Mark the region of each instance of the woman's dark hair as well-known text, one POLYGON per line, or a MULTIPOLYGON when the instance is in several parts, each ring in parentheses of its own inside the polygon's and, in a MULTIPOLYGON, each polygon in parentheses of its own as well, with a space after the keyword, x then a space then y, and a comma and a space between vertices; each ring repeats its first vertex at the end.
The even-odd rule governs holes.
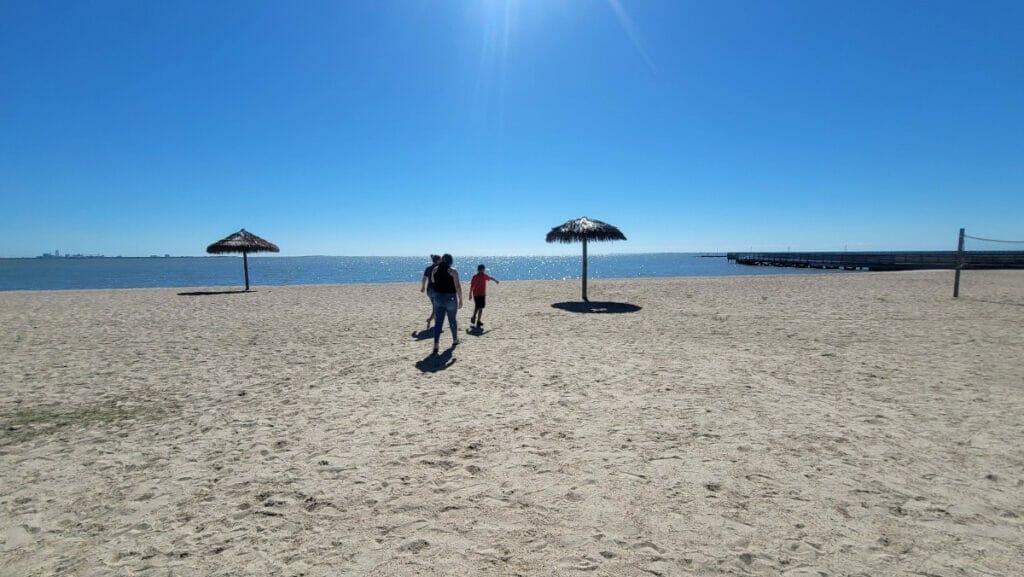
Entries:
POLYGON ((441 258, 441 262, 447 266, 450 267, 453 263, 453 258, 451 254, 445 253, 441 258))

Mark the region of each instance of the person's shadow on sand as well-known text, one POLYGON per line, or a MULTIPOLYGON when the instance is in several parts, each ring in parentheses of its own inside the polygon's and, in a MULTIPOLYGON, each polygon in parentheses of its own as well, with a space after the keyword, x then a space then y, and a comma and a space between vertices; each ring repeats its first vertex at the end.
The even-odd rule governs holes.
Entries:
POLYGON ((553 303, 551 307, 570 312, 581 313, 631 313, 639 311, 643 308, 635 304, 612 302, 584 301, 576 301, 572 302, 567 302, 553 303))
POLYGON ((456 359, 453 356, 453 349, 450 348, 436 355, 432 353, 424 359, 416 363, 416 367, 422 372, 427 373, 432 373, 445 370, 454 364, 456 359))
POLYGON ((434 335, 434 328, 430 328, 420 331, 412 331, 412 338, 417 340, 421 340, 432 339, 434 335))

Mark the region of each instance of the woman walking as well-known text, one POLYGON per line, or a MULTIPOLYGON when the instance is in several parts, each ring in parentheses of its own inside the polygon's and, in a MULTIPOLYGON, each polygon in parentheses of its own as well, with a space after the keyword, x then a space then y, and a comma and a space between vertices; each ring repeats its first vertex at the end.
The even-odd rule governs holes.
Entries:
POLYGON ((447 253, 442 256, 439 264, 433 268, 431 275, 434 293, 434 313, 435 317, 433 354, 438 354, 439 348, 439 341, 446 314, 453 339, 452 348, 459 344, 457 319, 456 320, 457 309, 462 307, 463 303, 462 290, 457 270, 453 266, 453 256, 447 253))
POLYGON ((430 329, 431 323, 435 318, 434 309, 434 293, 433 282, 431 278, 433 270, 438 264, 442 258, 439 255, 434 254, 430 255, 431 263, 424 271, 421 283, 421 292, 425 292, 428 297, 430 304, 431 313, 427 320, 427 329, 430 329))

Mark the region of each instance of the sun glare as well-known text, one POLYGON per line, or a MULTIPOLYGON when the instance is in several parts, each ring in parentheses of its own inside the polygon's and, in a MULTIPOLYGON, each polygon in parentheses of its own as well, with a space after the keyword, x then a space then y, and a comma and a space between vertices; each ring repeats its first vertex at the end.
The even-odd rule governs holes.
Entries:
MULTIPOLYGON (((526 20, 537 17, 538 13, 561 12, 571 19, 573 7, 568 3, 552 0, 485 0, 476 6, 481 13, 474 21, 480 22, 483 36, 483 50, 481 56, 481 66, 493 67, 500 63, 499 70, 507 61, 514 34, 523 32, 516 29, 520 23, 521 15, 526 14, 526 20)), ((620 0, 605 0, 606 4, 625 35, 640 57, 652 72, 656 73, 657 69, 650 55, 640 29, 627 11, 620 0)))
MULTIPOLYGON (((465 23, 469 24, 467 41, 473 46, 472 52, 476 70, 472 101, 474 107, 481 117, 497 122, 499 132, 503 132, 510 79, 516 77, 515 62, 520 53, 534 49, 540 42, 539 34, 554 34, 552 27, 572 24, 574 17, 581 22, 591 21, 582 11, 596 11, 598 17, 612 17, 639 58, 653 75, 658 73, 639 28, 620 0, 605 0, 605 4, 578 1, 552 0, 482 0, 469 5, 465 23)), ((623 45, 622 50, 628 52, 629 48, 623 45)))
POLYGON ((622 5, 619 0, 606 0, 609 6, 619 22, 625 33, 641 57, 653 73, 657 71, 653 62, 648 54, 639 30, 622 5))

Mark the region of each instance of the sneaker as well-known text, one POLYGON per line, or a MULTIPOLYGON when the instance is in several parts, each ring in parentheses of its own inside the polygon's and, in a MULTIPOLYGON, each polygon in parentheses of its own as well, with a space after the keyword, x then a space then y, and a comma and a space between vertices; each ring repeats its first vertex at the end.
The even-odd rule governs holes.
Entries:
POLYGON ((480 321, 476 323, 477 328, 482 328, 483 326, 483 325, 482 321, 480 321))

